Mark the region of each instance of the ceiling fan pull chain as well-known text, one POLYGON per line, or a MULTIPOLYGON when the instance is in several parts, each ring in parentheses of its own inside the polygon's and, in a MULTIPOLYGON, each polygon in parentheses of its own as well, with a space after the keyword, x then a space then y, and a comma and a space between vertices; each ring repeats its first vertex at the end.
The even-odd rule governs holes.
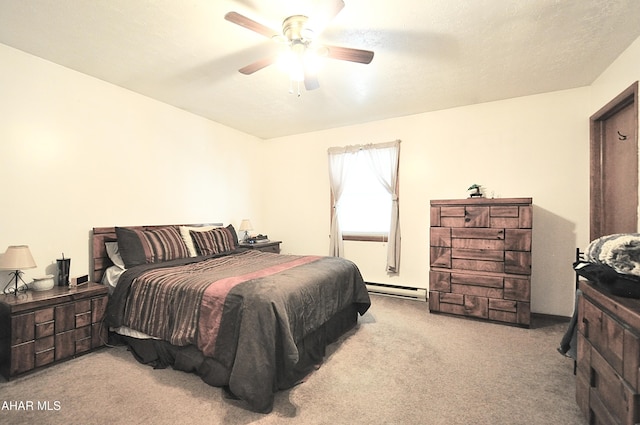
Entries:
MULTIPOLYGON (((294 89, 293 87, 294 81, 295 80, 291 79, 290 80, 289 94, 294 94, 294 89)), ((297 97, 300 97, 301 95, 300 86, 300 82, 298 81, 296 81, 297 91, 297 97)))

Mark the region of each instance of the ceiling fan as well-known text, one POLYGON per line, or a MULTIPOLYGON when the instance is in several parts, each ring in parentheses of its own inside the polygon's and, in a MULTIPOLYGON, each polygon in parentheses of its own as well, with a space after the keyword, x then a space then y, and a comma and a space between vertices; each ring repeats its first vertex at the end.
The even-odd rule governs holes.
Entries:
MULTIPOLYGON (((313 59, 317 57, 327 57, 333 59, 368 64, 372 61, 374 55, 373 51, 323 44, 318 46, 314 43, 315 33, 312 20, 304 15, 292 15, 283 20, 281 33, 236 12, 230 12, 225 15, 226 20, 260 34, 288 47, 288 52, 292 62, 288 66, 291 80, 299 83, 303 81, 306 90, 318 89, 319 85, 312 63, 313 59)), ((249 75, 274 63, 278 60, 278 55, 272 55, 263 58, 239 69, 242 74, 249 75)), ((343 0, 337 0, 329 14, 331 20, 345 7, 343 0)))

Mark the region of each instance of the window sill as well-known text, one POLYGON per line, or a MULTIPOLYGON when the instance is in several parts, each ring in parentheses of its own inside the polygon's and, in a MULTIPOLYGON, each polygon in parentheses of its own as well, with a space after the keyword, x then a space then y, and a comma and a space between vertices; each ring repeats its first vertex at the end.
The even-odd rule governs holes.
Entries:
POLYGON ((388 242, 388 235, 355 235, 343 234, 342 238, 344 242, 345 241, 354 241, 377 242, 388 242))

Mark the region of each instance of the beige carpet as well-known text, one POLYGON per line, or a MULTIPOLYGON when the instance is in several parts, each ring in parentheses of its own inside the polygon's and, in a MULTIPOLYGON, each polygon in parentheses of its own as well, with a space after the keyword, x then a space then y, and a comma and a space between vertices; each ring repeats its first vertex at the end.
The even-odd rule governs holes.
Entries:
POLYGON ((33 410, 0 410, 0 423, 7 424, 361 424, 542 424, 584 425, 585 421, 576 405, 572 360, 562 357, 556 350, 567 324, 537 318, 531 330, 431 314, 426 303, 374 295, 372 308, 360 321, 360 325, 331 347, 324 365, 302 384, 277 394, 273 413, 266 415, 253 413, 242 408, 239 402, 226 399, 222 390, 208 386, 194 375, 169 369, 157 370, 138 364, 123 347, 106 348, 10 382, 0 382, 0 401, 5 406, 11 401, 33 402, 33 410))

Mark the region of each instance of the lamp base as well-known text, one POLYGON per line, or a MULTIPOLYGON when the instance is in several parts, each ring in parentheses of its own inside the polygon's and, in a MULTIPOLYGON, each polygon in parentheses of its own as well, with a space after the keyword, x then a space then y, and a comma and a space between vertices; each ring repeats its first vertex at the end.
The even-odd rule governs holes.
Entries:
POLYGON ((25 288, 20 290, 22 291, 26 291, 28 287, 27 286, 26 281, 25 283, 21 276, 22 272, 20 270, 16 270, 16 271, 9 273, 13 276, 11 279, 4 288, 3 291, 4 294, 8 294, 11 293, 9 286, 14 282, 14 286, 13 291, 14 296, 17 296, 19 291, 18 282, 19 279, 23 284, 25 288))

